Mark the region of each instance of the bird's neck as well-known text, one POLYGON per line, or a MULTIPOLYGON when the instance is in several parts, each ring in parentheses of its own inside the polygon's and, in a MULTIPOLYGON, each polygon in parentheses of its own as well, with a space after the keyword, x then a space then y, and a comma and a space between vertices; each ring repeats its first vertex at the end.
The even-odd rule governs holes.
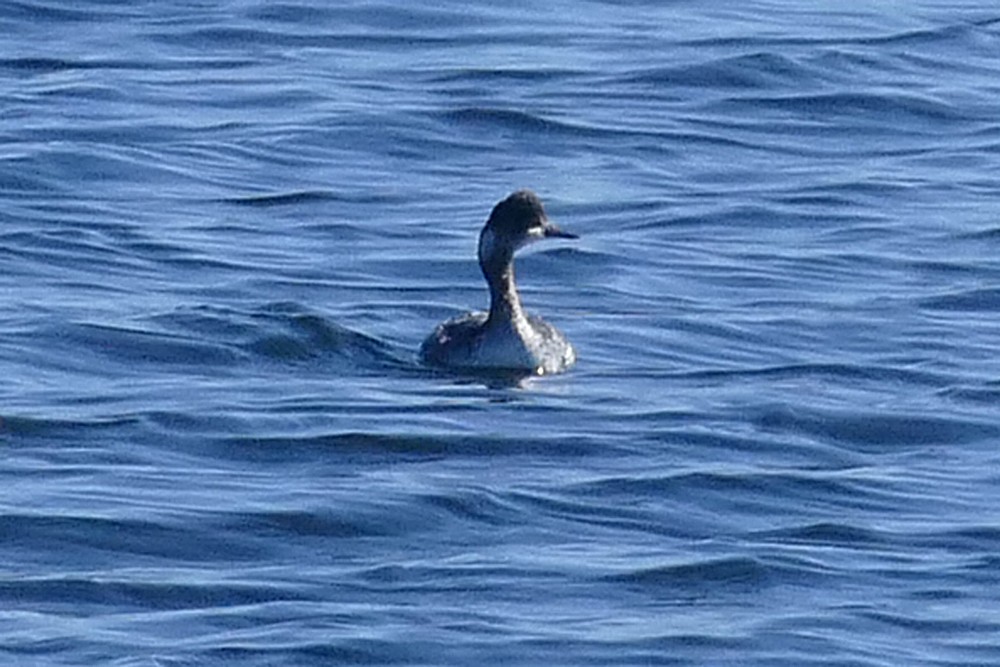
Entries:
POLYGON ((513 257, 515 248, 499 240, 488 225, 481 233, 478 252, 480 267, 489 286, 490 294, 490 309, 487 323, 491 325, 501 325, 509 323, 516 325, 525 318, 514 280, 513 257))
POLYGON ((516 322, 525 317, 515 283, 513 265, 509 260, 502 266, 495 267, 495 270, 490 271, 488 265, 483 265, 483 271, 489 286, 490 294, 490 308, 488 322, 495 324, 512 322, 516 322))
POLYGON ((524 311, 521 307, 521 299, 517 293, 517 287, 514 283, 514 250, 495 245, 488 232, 484 232, 483 236, 480 240, 479 265, 490 288, 490 313, 487 322, 492 325, 500 325, 510 323, 516 324, 524 318, 524 311))

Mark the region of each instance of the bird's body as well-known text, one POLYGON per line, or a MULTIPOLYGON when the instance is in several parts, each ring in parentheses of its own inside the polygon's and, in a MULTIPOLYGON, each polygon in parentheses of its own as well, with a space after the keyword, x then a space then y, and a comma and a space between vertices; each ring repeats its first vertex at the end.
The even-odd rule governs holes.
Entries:
POLYGON ((461 368, 484 368, 524 370, 540 374, 558 373, 575 363, 575 351, 560 331, 540 318, 530 315, 511 329, 503 326, 499 327, 488 323, 488 313, 480 311, 455 317, 439 325, 422 346, 421 353, 423 359, 431 364, 461 368))

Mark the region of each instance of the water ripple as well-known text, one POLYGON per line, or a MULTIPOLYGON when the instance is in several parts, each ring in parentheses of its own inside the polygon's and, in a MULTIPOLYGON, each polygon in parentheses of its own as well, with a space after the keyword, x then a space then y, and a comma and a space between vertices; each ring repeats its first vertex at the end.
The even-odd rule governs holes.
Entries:
POLYGON ((563 5, 271 3, 70 3, 60 0, 2 2, 4 101, 0 116, 0 532, 3 656, 13 664, 528 664, 963 665, 1000 663, 994 610, 1000 541, 995 516, 1000 363, 995 321, 998 299, 998 20, 988 9, 934 0, 910 7, 632 2, 601 1, 563 5), (476 236, 497 200, 522 186, 538 190, 552 218, 581 236, 574 244, 532 246, 515 267, 525 306, 559 325, 579 352, 573 372, 539 379, 423 369, 415 350, 442 318, 483 307, 489 296, 476 260, 476 236))

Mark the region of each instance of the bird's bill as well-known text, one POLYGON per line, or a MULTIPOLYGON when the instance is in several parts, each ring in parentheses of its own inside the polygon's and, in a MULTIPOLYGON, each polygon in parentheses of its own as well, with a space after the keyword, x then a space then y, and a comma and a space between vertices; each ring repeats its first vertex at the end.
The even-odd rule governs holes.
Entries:
POLYGON ((543 228, 543 237, 549 238, 579 239, 578 235, 561 230, 558 226, 547 222, 543 228))

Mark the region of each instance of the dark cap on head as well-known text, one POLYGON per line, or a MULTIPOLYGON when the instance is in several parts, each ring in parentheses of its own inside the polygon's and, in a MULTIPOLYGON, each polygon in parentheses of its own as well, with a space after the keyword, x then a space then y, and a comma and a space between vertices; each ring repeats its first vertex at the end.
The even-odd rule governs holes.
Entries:
MULTIPOLYGON (((545 238, 558 238, 577 239, 576 235, 563 231, 549 221, 541 201, 535 193, 529 190, 519 190, 497 204, 492 211, 480 237, 489 240, 498 239, 513 251, 532 241, 545 238)), ((484 246, 481 242, 480 253, 482 254, 484 246)))
POLYGON ((547 222, 547 217, 542 203, 538 196, 530 190, 525 189, 514 192, 494 207, 487 222, 488 226, 503 234, 514 236, 526 233, 528 229, 542 225, 547 222))

